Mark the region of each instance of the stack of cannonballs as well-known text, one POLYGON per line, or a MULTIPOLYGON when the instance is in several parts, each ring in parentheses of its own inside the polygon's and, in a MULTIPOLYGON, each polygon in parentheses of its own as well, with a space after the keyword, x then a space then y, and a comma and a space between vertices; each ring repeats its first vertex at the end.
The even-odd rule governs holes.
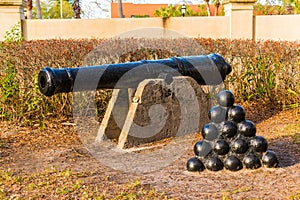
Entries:
POLYGON ((211 122, 203 126, 202 135, 204 139, 197 142, 194 146, 195 157, 188 160, 187 165, 187 171, 202 171, 206 169, 213 171, 218 171, 224 168, 231 171, 237 171, 243 168, 251 169, 255 169, 259 168, 263 165, 267 167, 277 167, 278 163, 278 160, 275 153, 268 149, 268 144, 265 138, 261 136, 256 136, 256 127, 254 123, 245 119, 245 112, 242 106, 238 105, 234 105, 234 96, 229 90, 222 90, 217 97, 218 105, 211 108, 208 115, 211 122))

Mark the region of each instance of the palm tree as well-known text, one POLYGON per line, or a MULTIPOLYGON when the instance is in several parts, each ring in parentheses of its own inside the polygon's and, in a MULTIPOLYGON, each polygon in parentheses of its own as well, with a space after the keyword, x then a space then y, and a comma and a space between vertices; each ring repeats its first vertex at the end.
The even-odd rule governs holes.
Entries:
POLYGON ((204 0, 206 3, 207 10, 208 16, 212 16, 211 15, 210 9, 209 0, 204 0))
POLYGON ((214 4, 215 6, 215 16, 219 15, 218 14, 219 9, 220 5, 220 0, 215 0, 214 4))
POLYGON ((37 17, 38 19, 42 19, 42 14, 41 9, 40 0, 36 0, 36 5, 37 17))
POLYGON ((124 18, 122 4, 122 0, 118 0, 118 12, 119 18, 124 18))
POLYGON ((26 5, 26 15, 27 19, 32 19, 32 0, 27 0, 26 5))
MULTIPOLYGON (((31 19, 33 18, 33 14, 32 10, 33 8, 33 4, 32 0, 26 0, 22 2, 26 2, 26 17, 27 19, 31 19)), ((37 17, 38 19, 42 19, 42 14, 41 9, 40 0, 36 0, 36 7, 37 17)))
POLYGON ((79 0, 74 0, 73 4, 72 4, 75 16, 76 19, 80 19, 81 17, 80 16, 81 12, 80 3, 79 5, 79 0))

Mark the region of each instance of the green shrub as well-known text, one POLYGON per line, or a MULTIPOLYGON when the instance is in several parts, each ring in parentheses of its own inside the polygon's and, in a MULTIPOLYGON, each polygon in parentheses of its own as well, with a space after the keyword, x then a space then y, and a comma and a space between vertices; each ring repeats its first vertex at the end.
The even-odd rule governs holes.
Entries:
POLYGON ((5 120, 17 120, 27 124, 38 123, 43 124, 44 121, 49 118, 54 118, 67 117, 71 115, 71 109, 72 105, 71 100, 72 96, 69 94, 61 94, 48 98, 44 96, 39 92, 37 84, 37 77, 38 73, 43 67, 47 66, 59 68, 60 67, 74 67, 82 65, 85 55, 93 49, 101 40, 66 40, 50 40, 46 41, 24 41, 21 43, 0 43, 0 81, 1 85, 0 89, 0 93, 3 97, 0 103, 1 113, 0 119, 5 120))
MULTIPOLYGON (((0 43, 0 93, 1 97, 0 106, 0 118, 3 120, 16 120, 21 121, 27 124, 38 123, 43 124, 45 120, 49 119, 65 117, 70 117, 72 113, 72 94, 58 94, 49 98, 42 95, 39 91, 37 85, 37 74, 43 67, 48 66, 57 68, 82 66, 85 58, 88 53, 100 44, 103 40, 47 40, 43 41, 24 41, 20 43, 0 43)), ((197 41, 204 49, 199 49, 199 53, 220 53, 232 66, 233 70, 227 78, 225 83, 226 87, 233 91, 238 101, 263 101, 266 103, 278 104, 284 106, 299 106, 300 98, 300 73, 300 44, 289 42, 275 42, 273 41, 257 42, 250 40, 229 40, 197 39, 197 41)), ((97 53, 104 55, 105 60, 92 60, 88 62, 92 64, 111 63, 134 61, 144 59, 156 59, 173 56, 178 56, 171 50, 180 47, 186 55, 190 54, 189 50, 195 48, 188 45, 184 39, 179 39, 176 43, 176 47, 172 47, 170 51, 159 49, 139 49, 134 51, 130 51, 119 57, 115 55, 106 55, 105 52, 110 52, 111 45, 97 53)), ((97 101, 98 108, 97 112, 101 117, 104 113, 110 92, 100 92, 97 101)), ((171 39, 160 39, 156 41, 154 39, 147 42, 160 42, 167 47, 171 39)), ((126 42, 127 47, 134 43, 132 39, 126 42)), ((139 40, 143 43, 148 41, 145 39, 134 39, 139 40)), ((118 46, 120 41, 113 44, 118 46)))
POLYGON ((15 66, 8 61, 6 61, 6 68, 2 71, 1 75, 0 84, 1 89, 0 92, 0 101, 2 106, 0 108, 0 112, 1 112, 0 116, 5 119, 8 120, 14 115, 14 108, 18 106, 16 101, 19 93, 19 86, 16 80, 17 72, 16 74, 15 66))
POLYGON ((198 39, 199 43, 210 52, 216 52, 224 56, 227 61, 232 65, 233 70, 226 80, 225 82, 228 88, 232 90, 239 101, 263 101, 267 103, 277 104, 285 106, 299 104, 300 100, 300 49, 300 44, 292 42, 272 41, 260 41, 256 42, 252 40, 226 40, 198 39))
POLYGON ((20 42, 24 40, 23 36, 22 35, 21 22, 19 22, 13 26, 10 30, 6 31, 5 35, 4 36, 4 41, 7 42, 20 42))

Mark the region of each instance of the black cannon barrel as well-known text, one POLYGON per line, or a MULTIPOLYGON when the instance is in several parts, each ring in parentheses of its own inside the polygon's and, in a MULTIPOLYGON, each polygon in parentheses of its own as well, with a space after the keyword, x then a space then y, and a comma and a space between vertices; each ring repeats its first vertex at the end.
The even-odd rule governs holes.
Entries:
POLYGON ((191 77, 201 85, 216 85, 221 83, 231 71, 231 66, 225 61, 223 57, 218 54, 210 54, 208 55, 191 56, 181 57, 174 57, 165 59, 153 60, 143 60, 136 62, 132 62, 106 65, 71 68, 62 68, 56 69, 47 67, 41 70, 38 76, 38 81, 40 92, 47 96, 51 96, 57 93, 65 93, 73 91, 76 77, 80 73, 85 80, 83 82, 85 86, 80 87, 76 87, 76 90, 88 90, 94 88, 89 86, 91 80, 91 76, 101 76, 97 78, 98 83, 96 87, 98 89, 131 88, 136 88, 141 81, 148 78, 159 78, 162 74, 174 76, 187 76, 191 77), (133 72, 126 80, 123 80, 122 84, 117 84, 118 81, 130 71, 133 72))

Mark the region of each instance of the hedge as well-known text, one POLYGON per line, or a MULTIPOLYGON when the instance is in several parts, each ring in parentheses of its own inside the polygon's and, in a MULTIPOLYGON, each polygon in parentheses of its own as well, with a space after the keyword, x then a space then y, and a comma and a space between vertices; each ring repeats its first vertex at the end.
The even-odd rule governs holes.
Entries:
MULTIPOLYGON (((42 124, 48 119, 70 117, 72 113, 72 94, 58 94, 49 98, 42 95, 39 91, 37 85, 37 74, 44 66, 57 67, 75 67, 87 64, 93 64, 114 63, 132 61, 143 59, 156 59, 168 57, 196 54, 220 53, 232 66, 233 70, 226 80, 225 84, 227 88, 233 91, 238 101, 251 101, 282 105, 284 107, 299 107, 300 97, 300 44, 295 42, 239 40, 217 39, 195 39, 192 43, 190 39, 140 39, 127 40, 121 39, 112 39, 108 42, 104 40, 59 40, 25 41, 18 43, 0 43, 0 120, 12 120, 29 124, 38 123, 42 124), (135 49, 136 44, 143 44, 146 48, 135 49), (111 53, 113 49, 118 49, 115 54, 111 53)), ((107 101, 109 97, 109 92, 100 92, 102 102, 97 104, 102 106, 100 115, 103 115, 107 101)))

